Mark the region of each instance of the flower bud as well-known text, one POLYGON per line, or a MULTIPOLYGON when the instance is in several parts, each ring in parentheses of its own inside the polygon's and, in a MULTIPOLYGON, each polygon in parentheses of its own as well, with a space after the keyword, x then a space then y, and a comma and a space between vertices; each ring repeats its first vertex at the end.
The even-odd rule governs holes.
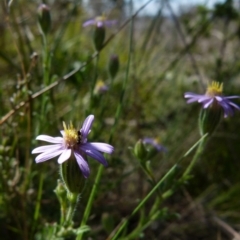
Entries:
POLYGON ((66 190, 62 182, 60 182, 62 181, 58 179, 57 184, 57 186, 54 191, 58 198, 61 199, 65 197, 66 195, 66 190))
POLYGON ((147 157, 148 159, 152 159, 154 157, 160 152, 167 152, 167 150, 164 146, 160 144, 160 142, 159 138, 152 138, 146 137, 143 139, 143 143, 147 145, 146 148, 148 153, 147 157))
POLYGON ((93 38, 94 45, 96 50, 99 51, 101 50, 105 39, 105 27, 103 26, 96 26, 95 29, 94 33, 93 38))
POLYGON ((79 194, 83 191, 85 184, 85 179, 81 172, 80 170, 79 172, 79 167, 77 162, 75 158, 72 155, 68 161, 66 161, 60 165, 61 176, 66 188, 67 188, 68 192, 73 193, 79 194))
POLYGON ((45 4, 41 4, 38 8, 38 21, 40 29, 41 32, 46 35, 49 31, 51 27, 51 21, 50 8, 45 4))
POLYGON ((158 154, 159 154, 160 151, 155 148, 156 147, 150 146, 148 148, 148 159, 152 159, 153 158, 158 154))
POLYGON ((148 154, 148 152, 142 140, 140 139, 135 145, 133 151, 135 156, 141 161, 145 161, 148 154))
POLYGON ((205 109, 201 109, 199 117, 199 125, 200 135, 202 136, 206 134, 207 132, 210 136, 213 133, 220 121, 222 117, 223 111, 222 107, 220 105, 213 103, 214 104, 210 107, 205 109))
POLYGON ((119 60, 118 56, 114 54, 114 55, 111 56, 109 62, 108 71, 109 69, 109 74, 112 79, 114 79, 119 69, 119 60))

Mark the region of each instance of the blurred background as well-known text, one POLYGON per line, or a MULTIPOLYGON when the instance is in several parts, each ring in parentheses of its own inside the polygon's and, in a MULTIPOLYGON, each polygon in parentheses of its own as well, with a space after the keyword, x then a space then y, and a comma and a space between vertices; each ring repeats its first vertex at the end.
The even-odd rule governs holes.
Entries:
MULTIPOLYGON (((197 104, 186 104, 183 94, 187 92, 205 93, 208 83, 214 80, 224 84, 224 95, 240 95, 240 0, 213 1, 161 0, 157 1, 119 0, 52 0, 44 1, 50 8, 51 22, 47 23, 50 27, 46 39, 43 39, 38 24, 38 6, 43 2, 36 0, 1 0, 0 45, 0 172, 0 239, 42 239, 45 223, 53 224, 59 220, 59 204, 54 192, 59 174, 57 160, 52 160, 42 164, 36 164, 30 151, 39 144, 35 139, 40 133, 58 137, 62 128, 62 121, 73 122, 78 128, 90 112, 96 116, 90 138, 92 142, 109 142, 110 132, 113 132, 111 143, 115 148, 114 154, 108 158, 109 166, 104 170, 88 223, 92 230, 86 234, 85 239, 106 239, 124 217, 128 216, 139 202, 152 188, 131 150, 137 141, 145 137, 156 138, 168 151, 157 153, 151 161, 151 168, 156 179, 160 179, 193 144, 199 139, 198 116, 201 106, 197 104), (117 20, 116 24, 106 27, 105 45, 101 50, 96 62, 94 45, 92 41, 95 26, 82 27, 84 22, 104 14, 110 20, 117 20), (114 80, 109 76, 109 63, 114 55, 119 59, 119 68, 114 80), (119 121, 114 125, 116 110, 121 105, 119 121), (98 87, 102 84, 108 87, 107 91, 100 91, 98 87), (73 71, 77 73, 67 75, 73 71)), ((240 113, 236 112, 234 116, 222 120, 192 172, 192 178, 159 206, 162 213, 137 235, 124 239, 159 239, 166 240, 219 239, 240 239, 240 156, 240 113)), ((97 171, 98 163, 90 159, 91 174, 75 215, 75 225, 79 226, 97 171)), ((130 233, 136 227, 141 216, 137 214, 130 221, 125 233, 130 233)), ((183 171, 192 159, 192 153, 179 166, 179 172, 183 171)), ((152 196, 145 206, 143 214, 147 215, 156 196, 152 196)), ((236 104, 240 105, 240 100, 236 100, 236 104)))

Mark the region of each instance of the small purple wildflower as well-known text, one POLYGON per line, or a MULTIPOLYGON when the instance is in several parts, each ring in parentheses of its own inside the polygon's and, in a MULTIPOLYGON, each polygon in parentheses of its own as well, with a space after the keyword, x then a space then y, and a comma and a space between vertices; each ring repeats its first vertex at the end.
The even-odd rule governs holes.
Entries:
POLYGON ((146 137, 143 139, 143 143, 148 144, 150 144, 152 146, 159 152, 161 151, 166 152, 167 150, 163 145, 159 144, 159 140, 156 138, 150 138, 146 137))
POLYGON ((205 109, 211 106, 220 106, 223 108, 224 112, 224 117, 232 116, 234 112, 234 109, 240 110, 240 107, 231 101, 230 99, 233 99, 240 98, 240 96, 222 96, 223 88, 223 84, 218 82, 213 81, 208 87, 206 93, 204 94, 199 94, 188 92, 185 93, 183 97, 188 98, 187 103, 197 102, 201 103, 204 109, 205 109))
POLYGON ((97 94, 102 94, 108 91, 109 89, 109 88, 102 80, 98 80, 94 89, 94 93, 97 94))
POLYGON ((104 16, 99 16, 93 19, 88 20, 83 23, 83 27, 87 27, 88 26, 93 25, 97 27, 110 27, 116 24, 117 22, 117 20, 106 20, 108 19, 104 16))
POLYGON ((53 143, 55 144, 35 148, 31 154, 42 153, 36 157, 35 161, 38 163, 43 162, 60 155, 58 159, 58 163, 61 164, 67 160, 74 155, 79 166, 85 178, 89 177, 90 171, 89 166, 86 160, 86 155, 92 157, 105 166, 107 166, 107 162, 101 152, 110 154, 114 151, 114 147, 110 145, 105 143, 93 142, 87 142, 87 137, 91 130, 91 127, 94 120, 94 115, 89 115, 85 120, 81 128, 78 132, 71 123, 68 127, 63 122, 64 130, 60 131, 63 137, 53 137, 45 135, 40 135, 35 139, 53 143))

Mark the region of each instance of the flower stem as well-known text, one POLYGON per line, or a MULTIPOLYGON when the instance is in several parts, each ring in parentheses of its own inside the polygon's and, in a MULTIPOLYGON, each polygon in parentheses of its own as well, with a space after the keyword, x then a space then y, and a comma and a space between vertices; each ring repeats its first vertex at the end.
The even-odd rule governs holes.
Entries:
MULTIPOLYGON (((43 67, 44 83, 47 87, 47 84, 49 80, 50 60, 48 51, 48 47, 46 35, 43 33, 42 32, 43 51, 43 67)), ((41 204, 40 205, 41 201, 43 188, 44 178, 44 171, 40 174, 39 185, 38 190, 37 201, 34 213, 34 220, 33 229, 35 229, 36 223, 39 217, 41 204)), ((39 116, 44 116, 46 115, 45 110, 45 102, 44 98, 42 98, 41 105, 41 115, 39 116)), ((36 131, 39 132, 39 131, 42 126, 40 121, 36 131)))
POLYGON ((176 170, 174 169, 178 166, 177 165, 176 163, 164 176, 154 187, 147 195, 137 206, 129 216, 129 217, 124 220, 123 223, 114 235, 112 239, 112 240, 116 240, 123 229, 124 229, 128 222, 130 218, 136 214, 142 207, 152 195, 159 187, 171 174, 171 173, 176 170))
MULTIPOLYGON (((97 187, 101 177, 103 169, 103 165, 100 165, 98 169, 97 175, 90 195, 88 201, 86 208, 84 212, 83 218, 81 222, 80 229, 83 226, 85 226, 91 211, 91 209, 95 194, 96 194, 97 187)), ((77 236, 76 240, 81 240, 83 236, 83 233, 81 233, 77 236)))
POLYGON ((92 110, 93 105, 92 102, 93 104, 93 99, 94 89, 97 81, 98 75, 98 67, 100 56, 100 52, 99 52, 96 57, 95 62, 95 70, 93 78, 93 81, 91 86, 90 95, 90 100, 91 104, 90 107, 92 110))
MULTIPOLYGON (((109 143, 111 143, 113 138, 113 135, 116 129, 117 124, 122 110, 124 97, 128 79, 129 79, 129 73, 132 53, 133 43, 133 20, 132 22, 130 32, 129 52, 128 61, 125 78, 123 82, 122 89, 118 106, 115 115, 115 121, 110 133, 109 143)), ((91 211, 91 209, 98 185, 100 181, 103 170, 103 165, 100 165, 98 169, 97 176, 96 176, 94 185, 90 194, 90 196, 88 200, 87 206, 84 213, 80 228, 85 225, 87 221, 91 211)), ((83 233, 79 233, 76 239, 77 240, 81 240, 83 236, 83 233)))
MULTIPOLYGON (((195 155, 197 155, 198 151, 201 151, 198 149, 202 149, 203 145, 202 147, 199 146, 204 144, 202 143, 206 141, 205 140, 208 134, 205 134, 205 135, 201 137, 201 139, 197 142, 180 158, 178 160, 176 163, 157 183, 148 194, 137 206, 129 216, 123 220, 120 226, 117 230, 113 237, 112 236, 111 240, 117 240, 119 235, 126 226, 130 218, 136 214, 148 200, 158 189, 161 184, 170 177, 173 172, 174 174, 174 172, 178 166, 179 163, 187 156, 198 146, 198 147, 197 151, 195 155)), ((162 195, 162 199, 161 199, 160 198, 158 203, 160 204, 161 200, 164 199, 165 199, 170 196, 171 196, 174 191, 171 189, 167 191, 162 195)), ((189 172, 191 170, 190 168, 189 172)), ((155 209, 155 204, 154 207, 155 209)))
MULTIPOLYGON (((202 152, 204 148, 207 138, 208 134, 206 134, 191 148, 190 149, 183 157, 186 157, 197 145, 198 143, 198 147, 194 156, 191 162, 183 174, 179 179, 178 181, 181 185, 181 183, 184 179, 191 171, 202 152)), ((172 188, 164 192, 161 196, 160 202, 172 196, 176 189, 174 188, 172 188)), ((157 203, 156 204, 156 205, 154 204, 152 209, 150 215, 155 211, 156 211, 156 207, 157 203)), ((179 159, 182 160, 183 158, 179 159)), ((159 201, 155 201, 157 202, 159 201)))
POLYGON ((69 192, 67 197, 69 201, 69 206, 66 218, 65 225, 67 227, 71 225, 72 224, 72 220, 74 215, 74 212, 76 208, 78 201, 78 194, 74 193, 71 193, 69 192))
POLYGON ((198 146, 197 150, 192 160, 187 168, 183 174, 181 178, 181 179, 187 176, 191 171, 199 158, 202 153, 202 152, 204 149, 205 144, 206 142, 206 138, 203 138, 198 146))
POLYGON ((39 216, 40 208, 42 193, 43 185, 44 177, 44 173, 42 172, 40 173, 39 184, 37 197, 36 208, 35 206, 34 217, 34 224, 36 224, 36 220, 37 222, 39 216))
POLYGON ((46 87, 49 83, 50 67, 50 55, 48 50, 48 46, 47 37, 44 33, 42 33, 43 49, 44 47, 43 54, 43 73, 44 83, 46 87))

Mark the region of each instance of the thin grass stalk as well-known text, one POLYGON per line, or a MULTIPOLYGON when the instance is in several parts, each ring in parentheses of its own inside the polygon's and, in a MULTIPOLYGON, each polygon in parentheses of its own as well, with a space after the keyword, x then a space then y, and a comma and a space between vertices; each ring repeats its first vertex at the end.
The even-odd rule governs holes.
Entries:
POLYGON ((154 16, 149 27, 146 34, 141 47, 142 53, 143 56, 141 57, 140 61, 144 59, 144 56, 146 52, 148 43, 149 43, 150 39, 150 38, 152 35, 158 22, 159 18, 161 18, 162 12, 164 6, 164 2, 162 1, 161 0, 161 5, 155 17, 154 16))
POLYGON ((181 178, 183 178, 187 176, 192 170, 196 163, 203 151, 206 143, 206 138, 204 138, 200 143, 198 146, 198 148, 192 160, 183 174, 181 178))
POLYGON ((93 80, 91 85, 90 94, 90 112, 93 106, 94 89, 97 81, 98 75, 98 67, 100 56, 100 52, 99 52, 96 57, 95 62, 95 66, 93 80))
POLYGON ((33 225, 33 229, 35 229, 37 220, 38 220, 40 213, 40 206, 42 194, 43 186, 44 177, 43 170, 40 175, 39 182, 38 190, 37 195, 37 197, 35 209, 33 218, 34 222, 33 225))
MULTIPOLYGON (((131 60, 131 56, 133 45, 133 20, 132 20, 130 29, 130 33, 129 52, 128 61, 126 71, 125 79, 124 79, 121 92, 118 106, 115 115, 115 121, 110 133, 109 143, 111 144, 112 143, 113 135, 115 132, 117 123, 118 123, 123 106, 123 102, 127 84, 128 83, 130 67, 131 60)), ((90 214, 93 202, 97 189, 99 183, 102 175, 103 169, 103 165, 100 165, 98 169, 98 170, 94 185, 91 192, 83 217, 80 227, 81 227, 87 224, 86 223, 90 214)), ((81 240, 83 236, 83 233, 81 233, 77 236, 77 240, 81 240)))
POLYGON ((192 38, 191 40, 176 56, 162 72, 162 74, 158 77, 156 81, 151 84, 145 95, 146 96, 146 100, 145 98, 144 101, 147 100, 148 96, 155 90, 159 83, 159 79, 162 79, 168 71, 178 64, 184 55, 188 53, 189 49, 194 46, 201 35, 205 30, 205 28, 215 19, 213 18, 212 18, 204 24, 202 26, 196 33, 192 38))
MULTIPOLYGON (((43 81, 46 87, 50 84, 50 67, 51 63, 50 56, 47 39, 47 37, 42 31, 43 56, 43 67, 42 65, 43 71, 43 81)), ((43 166, 43 171, 41 171, 39 179, 39 182, 37 194, 37 200, 34 212, 34 216, 33 219, 34 221, 32 231, 36 228, 37 222, 40 215, 41 200, 42 196, 44 180, 45 171, 44 170, 45 166, 43 166)), ((47 98, 44 94, 41 99, 41 116, 42 118, 46 116, 46 103, 48 100, 47 98)), ((44 121, 39 121, 36 130, 36 136, 40 132, 43 125, 44 121)))
POLYGON ((64 38, 64 35, 66 31, 68 26, 71 22, 72 21, 71 19, 74 14, 75 10, 76 11, 78 4, 82 4, 81 3, 81 1, 79 2, 79 0, 74 0, 72 3, 73 5, 70 11, 68 12, 70 12, 67 16, 67 17, 63 23, 61 24, 61 28, 59 30, 56 35, 56 38, 54 38, 53 47, 52 45, 52 49, 53 55, 57 49, 58 49, 59 45, 64 38))
POLYGON ((202 137, 178 160, 176 164, 174 164, 172 168, 160 179, 154 187, 147 195, 137 206, 129 216, 123 220, 121 225, 120 226, 116 231, 116 232, 111 239, 111 240, 115 240, 119 238, 117 238, 127 225, 128 221, 140 210, 153 194, 157 191, 159 187, 175 170, 180 162, 187 156, 198 146, 204 141, 207 135, 206 133, 203 137, 202 137))
MULTIPOLYGON (((187 41, 183 31, 181 27, 180 23, 171 6, 171 5, 168 0, 166 2, 166 4, 171 14, 175 24, 177 30, 183 43, 185 47, 187 46, 187 41)), ((185 48, 187 49, 187 54, 188 54, 191 61, 193 67, 195 71, 199 78, 202 89, 205 89, 203 81, 203 78, 200 72, 196 61, 192 53, 191 54, 190 48, 185 48)))
POLYGON ((45 86, 48 86, 50 83, 50 55, 48 47, 48 43, 47 36, 43 33, 42 32, 43 49, 43 79, 45 86))
POLYGON ((113 240, 119 239, 118 238, 120 234, 124 229, 127 225, 131 217, 133 217, 144 205, 155 192, 159 187, 168 177, 174 171, 177 166, 177 164, 175 164, 164 176, 154 187, 147 195, 137 206, 129 216, 130 217, 125 218, 125 219, 120 227, 114 235, 112 239, 113 240))

